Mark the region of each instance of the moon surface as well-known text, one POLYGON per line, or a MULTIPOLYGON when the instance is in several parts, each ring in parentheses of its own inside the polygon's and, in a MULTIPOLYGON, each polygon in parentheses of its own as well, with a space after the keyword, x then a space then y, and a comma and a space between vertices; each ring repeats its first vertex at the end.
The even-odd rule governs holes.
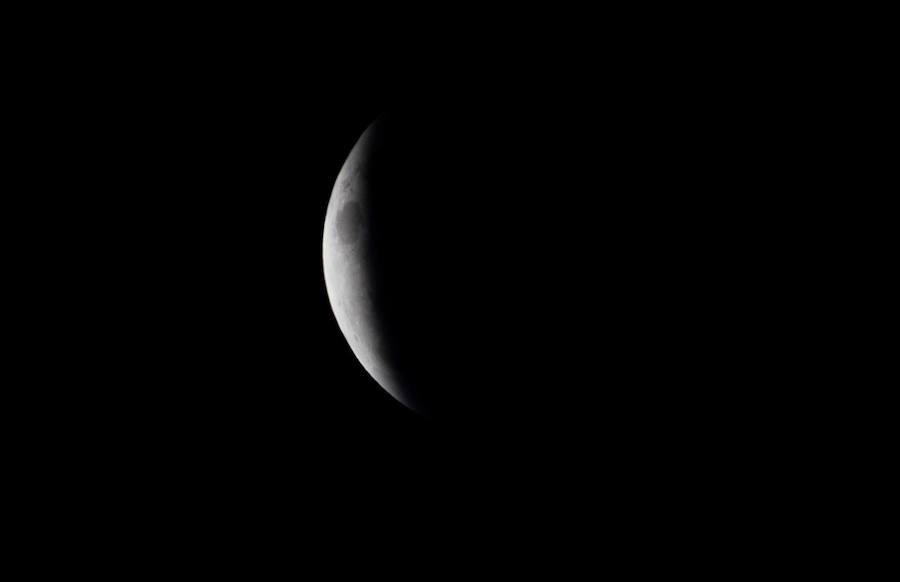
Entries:
POLYGON ((351 151, 336 180, 327 209, 323 238, 323 258, 325 281, 330 304, 339 326, 354 354, 365 369, 383 389, 405 405, 410 406, 401 389, 400 380, 389 359, 388 347, 381 331, 382 325, 376 307, 375 291, 370 274, 370 225, 367 219, 371 203, 367 188, 367 157, 377 124, 373 124, 362 135, 351 151))

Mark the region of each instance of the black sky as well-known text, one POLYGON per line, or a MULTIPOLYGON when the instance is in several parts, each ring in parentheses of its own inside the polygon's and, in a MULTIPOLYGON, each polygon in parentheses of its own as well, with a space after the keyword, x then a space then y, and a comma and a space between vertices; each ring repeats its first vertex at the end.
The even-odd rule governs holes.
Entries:
MULTIPOLYGON (((120 532, 139 529, 155 542, 175 540, 187 551, 247 537, 290 560, 309 544, 299 533, 344 552, 338 563, 357 561, 350 542, 395 541, 388 530, 403 517, 406 539, 382 555, 390 559, 446 551, 417 575, 454 563, 459 545, 474 538, 486 555, 508 540, 520 565, 555 539, 596 565, 619 542, 649 561, 644 536, 684 541, 691 525, 717 533, 751 521, 731 513, 765 514, 819 438, 802 427, 819 388, 796 361, 804 321, 793 316, 808 298, 790 285, 816 241, 785 254, 781 236, 809 218, 784 203, 807 179, 795 168, 803 126, 791 125, 807 102, 784 97, 806 54, 770 79, 771 63, 758 64, 758 29, 729 47, 730 23, 717 23, 708 36, 688 34, 662 13, 641 14, 627 28, 611 17, 547 30, 505 18, 482 25, 482 45, 454 26, 438 51, 424 50, 432 28, 414 25, 416 39, 391 41, 386 30, 364 21, 370 37, 352 46, 342 23, 223 10, 165 16, 159 26, 144 14, 89 35, 60 14, 38 18, 40 31, 54 25, 69 35, 29 36, 13 57, 26 77, 10 86, 29 106, 9 110, 28 129, 13 149, 27 178, 17 190, 29 211, 4 216, 25 230, 11 245, 27 272, 10 279, 30 300, 9 305, 27 321, 9 359, 25 365, 4 413, 17 422, 11 447, 27 458, 26 469, 13 475, 38 492, 41 507, 73 527, 72 540, 93 524, 131 544, 120 532), (413 111, 440 122, 468 112, 467 125, 508 123, 511 143, 483 173, 496 195, 468 211, 459 205, 437 223, 460 219, 458 243, 444 245, 441 257, 478 256, 476 273, 493 277, 504 293, 467 297, 486 324, 442 339, 443 345, 487 345, 505 366, 461 380, 462 366, 440 377, 471 392, 498 387, 517 411, 514 418, 495 416, 498 401, 474 422, 427 422, 391 398, 366 374, 340 333, 326 297, 320 247, 326 206, 339 169, 362 131, 382 113, 413 111), (36 56, 40 66, 23 65, 18 53, 36 56), (453 542, 439 545, 434 530, 449 532, 453 542), (698 506, 711 518, 698 524, 698 506)), ((410 252, 427 261, 432 251, 425 245, 410 252)), ((458 173, 435 177, 445 190, 458 173)))
MULTIPOLYGON (((739 456, 759 433, 746 429, 762 407, 788 418, 774 402, 781 394, 757 364, 771 355, 768 343, 755 340, 776 289, 753 275, 760 237, 752 218, 777 191, 763 177, 770 149, 757 147, 766 112, 735 70, 732 57, 696 50, 670 54, 665 43, 634 45, 605 37, 594 47, 550 51, 533 42, 523 52, 499 50, 447 60, 402 47, 402 59, 298 41, 296 32, 264 29, 220 42, 208 35, 184 34, 179 42, 99 40, 80 52, 53 52, 47 90, 32 90, 39 111, 30 139, 61 162, 32 172, 42 219, 75 244, 54 245, 46 269, 56 280, 38 290, 54 332, 35 324, 35 332, 66 355, 34 367, 39 385, 59 376, 39 409, 71 440, 51 438, 58 447, 101 470, 170 481, 194 476, 201 489, 229 474, 234 482, 288 491, 313 482, 321 491, 333 485, 331 471, 352 474, 340 484, 383 482, 393 471, 402 476, 398 496, 417 489, 436 496, 439 489, 414 485, 429 474, 478 482, 487 474, 552 476, 564 487, 585 487, 596 470, 626 488, 643 471, 646 485, 661 476, 710 471, 739 456), (326 206, 339 169, 361 132, 381 114, 415 109, 434 119, 468 110, 492 124, 498 111, 517 142, 489 175, 497 194, 480 209, 454 213, 476 225, 460 224, 460 244, 470 255, 479 243, 472 232, 490 233, 480 269, 528 275, 502 296, 491 297, 517 334, 511 345, 471 331, 510 363, 501 389, 529 403, 514 423, 428 424, 396 402, 367 375, 340 334, 325 293, 320 246, 326 206)), ((476 371, 469 390, 486 382, 476 371)), ((464 334, 444 341, 469 342, 464 334)))

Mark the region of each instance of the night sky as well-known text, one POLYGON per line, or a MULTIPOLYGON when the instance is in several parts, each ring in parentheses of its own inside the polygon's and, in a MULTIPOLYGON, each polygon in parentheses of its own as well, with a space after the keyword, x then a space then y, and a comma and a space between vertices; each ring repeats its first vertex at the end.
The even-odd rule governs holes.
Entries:
MULTIPOLYGON (((734 459, 756 437, 745 428, 777 389, 758 380, 759 345, 746 332, 764 311, 746 266, 753 241, 746 209, 759 200, 753 159, 737 146, 755 119, 706 89, 709 68, 677 69, 658 59, 609 60, 594 70, 589 52, 580 60, 492 62, 480 68, 414 66, 392 76, 384 59, 341 61, 331 77, 313 75, 314 59, 296 60, 287 35, 205 60, 202 51, 134 54, 85 70, 60 85, 74 96, 64 112, 46 122, 66 137, 53 146, 81 154, 56 170, 69 186, 52 219, 65 223, 74 209, 91 220, 78 222, 80 247, 59 247, 61 297, 52 300, 66 331, 52 341, 82 348, 57 365, 84 388, 55 390, 49 412, 100 467, 170 481, 192 476, 207 486, 230 474, 236 483, 287 490, 311 483, 320 489, 381 481, 387 490, 436 494, 438 489, 408 485, 431 474, 443 483, 492 475, 552 474, 562 488, 591 482, 586 476, 599 467, 627 489, 628 475, 643 474, 645 486, 662 474, 715 466, 721 459, 734 459), (341 165, 361 134, 381 113, 410 111, 414 107, 440 120, 443 112, 476 111, 471 128, 503 118, 512 148, 497 152, 497 162, 482 169, 494 191, 482 204, 451 209, 467 256, 477 256, 479 272, 509 285, 502 294, 468 295, 487 325, 442 341, 465 346, 474 338, 506 363, 484 377, 476 365, 462 387, 473 394, 497 387, 518 412, 514 420, 486 413, 477 424, 427 422, 395 401, 364 371, 339 331, 325 292, 321 245, 326 206, 341 165), (498 321, 508 326, 510 342, 495 334, 498 321)), ((452 384, 466 369, 454 368, 440 378, 452 384)), ((434 177, 446 188, 459 173, 434 177)))
POLYGON ((839 469, 815 421, 851 433, 841 414, 824 413, 820 375, 837 366, 809 337, 828 343, 831 320, 821 289, 800 286, 811 257, 824 261, 819 239, 803 230, 821 221, 815 176, 830 181, 829 157, 801 163, 831 145, 831 112, 822 109, 834 78, 812 94, 795 91, 820 47, 793 33, 794 55, 774 44, 768 24, 811 30, 809 15, 791 25, 776 13, 761 27, 747 14, 685 13, 684 21, 641 5, 634 18, 587 14, 502 9, 496 19, 441 7, 435 16, 373 7, 410 35, 398 35, 343 4, 342 15, 316 20, 301 6, 282 14, 240 6, 126 14, 41 9, 31 29, 14 18, 9 62, 23 74, 6 85, 17 101, 7 112, 25 130, 14 136, 8 166, 25 177, 8 183, 9 212, 11 261, 25 267, 4 280, 22 295, 7 305, 25 324, 14 331, 7 360, 22 369, 6 376, 9 450, 24 462, 7 470, 11 482, 35 497, 8 496, 30 529, 11 527, 15 541, 39 540, 30 568, 50 561, 71 570, 80 559, 185 572, 162 558, 193 558, 200 573, 244 559, 253 580, 269 565, 304 575, 318 556, 330 573, 349 564, 376 570, 358 548, 373 548, 393 576, 404 565, 426 580, 457 566, 468 575, 493 572, 464 564, 463 557, 493 557, 500 577, 513 565, 552 579, 579 561, 608 573, 609 556, 622 558, 628 571, 649 563, 671 572, 680 559, 707 564, 737 548, 750 553, 730 564, 741 568, 769 549, 792 554, 806 522, 815 528, 833 518, 822 485, 839 469), (435 150, 408 144, 422 196, 441 192, 446 207, 397 204, 388 220, 439 242, 406 247, 384 236, 381 249, 423 269, 379 271, 398 290, 390 306, 429 335, 433 318, 453 331, 420 343, 407 335, 417 379, 435 378, 453 399, 447 417, 429 421, 393 399, 362 369, 340 331, 326 296, 321 247, 326 208, 339 170, 361 133, 383 113, 408 114, 435 150), (453 276, 433 300, 405 283, 442 280, 447 263, 453 276), (794 478, 819 454, 830 471, 808 484, 794 478), (71 550, 71 560, 42 541, 50 537, 71 550))

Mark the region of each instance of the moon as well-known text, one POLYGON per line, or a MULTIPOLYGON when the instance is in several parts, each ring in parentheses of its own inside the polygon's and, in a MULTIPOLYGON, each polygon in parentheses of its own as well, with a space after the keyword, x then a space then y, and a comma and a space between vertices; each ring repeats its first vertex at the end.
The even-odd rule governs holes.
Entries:
POLYGON ((368 219, 372 202, 367 182, 368 157, 377 129, 377 121, 365 131, 352 149, 341 169, 333 188, 327 208, 323 237, 323 259, 325 282, 330 304, 340 329, 356 358, 377 383, 397 400, 411 408, 411 402, 404 395, 400 379, 391 356, 387 338, 382 334, 383 325, 377 309, 377 292, 371 276, 371 224, 368 219))
POLYGON ((505 169, 519 164, 520 149, 507 148, 490 126, 457 114, 432 115, 416 111, 385 114, 368 127, 351 150, 336 179, 326 211, 322 248, 325 282, 329 301, 339 328, 360 364, 385 391, 412 411, 434 420, 486 418, 522 399, 515 363, 528 348, 529 334, 524 332, 520 297, 525 296, 531 263, 520 276, 514 274, 517 252, 508 252, 511 242, 524 240, 519 232, 534 223, 518 219, 523 202, 516 200, 511 213, 508 193, 517 191, 520 178, 505 169))

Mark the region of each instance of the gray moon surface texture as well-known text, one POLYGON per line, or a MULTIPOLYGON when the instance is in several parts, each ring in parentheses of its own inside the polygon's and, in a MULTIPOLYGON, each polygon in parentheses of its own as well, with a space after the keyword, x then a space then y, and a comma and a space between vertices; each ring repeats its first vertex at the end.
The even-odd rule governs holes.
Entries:
POLYGON ((380 325, 375 309, 374 290, 368 273, 369 227, 367 220, 369 200, 366 190, 365 178, 367 155, 375 129, 375 124, 366 130, 354 146, 341 169, 333 189, 327 209, 323 237, 323 262, 326 287, 330 303, 340 329, 358 360, 379 385, 396 399, 408 406, 403 397, 398 376, 388 360, 386 340, 380 333, 380 325))

